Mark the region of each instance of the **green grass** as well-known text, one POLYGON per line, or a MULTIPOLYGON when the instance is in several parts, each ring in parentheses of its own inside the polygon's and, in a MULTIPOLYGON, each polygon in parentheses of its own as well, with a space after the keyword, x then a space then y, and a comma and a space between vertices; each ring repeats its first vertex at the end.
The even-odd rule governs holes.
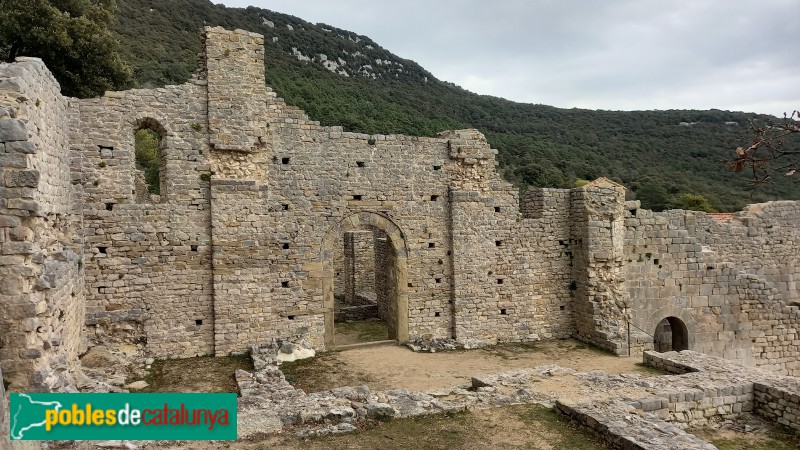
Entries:
POLYGON ((150 386, 138 392, 237 392, 238 388, 234 374, 237 369, 252 371, 253 367, 252 359, 247 355, 240 356, 218 357, 207 356, 183 359, 157 360, 152 364, 150 370, 143 380, 150 386))
POLYGON ((335 332, 338 333, 348 333, 346 334, 357 333, 359 341, 364 342, 379 341, 388 339, 388 326, 385 321, 373 320, 363 320, 365 321, 345 322, 339 322, 335 323, 335 332))

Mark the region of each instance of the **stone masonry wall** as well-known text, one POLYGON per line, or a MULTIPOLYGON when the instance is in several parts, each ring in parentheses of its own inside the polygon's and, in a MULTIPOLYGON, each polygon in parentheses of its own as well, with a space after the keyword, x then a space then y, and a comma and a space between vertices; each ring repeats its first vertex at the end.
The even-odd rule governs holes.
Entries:
POLYGON ((787 373, 800 373, 797 339, 797 228, 800 206, 790 201, 751 207, 723 225, 698 212, 651 213, 624 202, 624 188, 604 178, 572 190, 532 189, 521 195, 496 172, 495 152, 478 130, 446 131, 435 137, 350 134, 339 127, 322 127, 264 85, 263 37, 246 31, 209 28, 198 74, 182 86, 108 93, 99 99, 75 100, 62 98, 50 73, 35 59, 0 66, 0 157, 3 161, 0 212, 0 326, 0 357, 3 373, 17 385, 49 390, 72 386, 67 374, 86 344, 112 344, 136 356, 178 357, 246 351, 251 344, 301 336, 316 348, 335 346, 333 293, 343 293, 344 236, 367 235, 371 261, 354 261, 353 282, 368 275, 396 340, 452 338, 467 346, 574 336, 620 354, 639 353, 651 347, 657 322, 674 316, 687 325, 689 347, 787 373), (146 127, 160 136, 161 195, 148 195, 135 161, 134 133, 146 127))
POLYGON ((80 198, 85 237, 86 321, 88 336, 92 341, 121 343, 127 351, 142 353, 146 348, 155 357, 188 357, 213 353, 214 316, 212 302, 211 255, 211 223, 209 207, 209 182, 202 178, 210 173, 208 135, 206 129, 206 80, 195 78, 187 84, 156 89, 106 93, 102 98, 76 101, 79 116, 73 126, 72 150, 73 154, 72 174, 74 187, 80 198), (141 128, 152 128, 161 138, 161 195, 153 201, 136 191, 145 189, 135 181, 141 172, 136 167, 134 151, 134 133, 141 128))
MULTIPOLYGON (((788 282, 780 289, 762 275, 747 272, 755 271, 730 251, 735 240, 741 248, 755 248, 754 240, 741 233, 727 233, 725 239, 711 239, 708 246, 691 233, 697 233, 698 222, 709 229, 715 226, 704 213, 673 211, 658 213, 638 209, 633 205, 626 217, 626 287, 632 307, 631 325, 635 332, 652 335, 660 321, 668 317, 677 317, 687 326, 690 349, 791 374, 798 373, 800 353, 797 348, 798 310, 784 301, 788 282), (690 224, 691 231, 683 227, 690 224)), ((761 268, 772 267, 772 274, 795 270, 791 262, 783 270, 784 260, 767 257, 768 250, 762 250, 760 263, 761 268)), ((790 253, 794 240, 784 234, 784 241, 766 244, 778 254, 790 253)), ((652 340, 637 350, 652 348, 652 340)), ((750 206, 761 211, 770 209, 769 204, 764 207, 750 206)), ((778 218, 784 221, 783 214, 777 209, 778 218)), ((771 220, 768 215, 761 220, 771 220)), ((701 238, 711 238, 700 233, 701 238)))
POLYGON ((40 60, 33 58, 19 58, 15 64, 0 64, 0 181, 0 308, 0 362, 4 375, 15 390, 44 391, 69 388, 75 385, 70 370, 74 369, 79 354, 84 346, 81 336, 83 320, 84 290, 81 270, 80 223, 69 214, 73 207, 69 169, 69 137, 70 100, 60 95, 58 84, 40 60))

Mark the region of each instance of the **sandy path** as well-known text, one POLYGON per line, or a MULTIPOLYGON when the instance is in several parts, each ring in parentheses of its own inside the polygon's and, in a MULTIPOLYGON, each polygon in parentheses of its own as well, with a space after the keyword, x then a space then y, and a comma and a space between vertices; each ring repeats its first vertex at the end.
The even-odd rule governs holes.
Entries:
POLYGON ((610 373, 642 373, 642 369, 635 364, 642 362, 640 358, 621 358, 589 348, 574 340, 559 341, 538 343, 534 346, 520 346, 510 345, 477 350, 429 353, 416 353, 404 347, 396 346, 381 346, 346 350, 337 354, 337 359, 345 363, 349 369, 367 374, 372 381, 366 383, 373 389, 407 388, 412 390, 427 391, 444 389, 457 385, 468 384, 472 376, 497 373, 519 368, 528 368, 550 364, 585 371, 600 370, 610 373))

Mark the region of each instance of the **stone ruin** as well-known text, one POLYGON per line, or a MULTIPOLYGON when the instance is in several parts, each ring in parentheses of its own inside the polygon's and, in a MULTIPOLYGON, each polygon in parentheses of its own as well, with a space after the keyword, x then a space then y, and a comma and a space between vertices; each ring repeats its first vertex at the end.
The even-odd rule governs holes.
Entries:
POLYGON ((800 227, 800 202, 783 201, 752 205, 737 214, 718 215, 678 210, 655 213, 625 199, 625 187, 603 178, 576 189, 531 189, 522 194, 498 176, 494 151, 478 130, 445 131, 436 138, 348 133, 340 127, 324 127, 276 96, 265 81, 263 36, 208 27, 197 74, 184 85, 106 93, 102 98, 78 99, 61 96, 58 83, 38 58, 23 58, 0 68, 0 369, 13 390, 41 391, 72 390, 81 385, 81 356, 94 347, 111 348, 137 361, 246 352, 250 345, 297 338, 316 350, 336 348, 335 314, 371 314, 388 322, 388 339, 400 343, 446 341, 472 346, 573 337, 621 355, 641 356, 646 350, 693 350, 786 375, 800 375, 797 327, 800 322, 800 227), (159 195, 151 195, 134 155, 134 135, 149 128, 159 138, 159 195))

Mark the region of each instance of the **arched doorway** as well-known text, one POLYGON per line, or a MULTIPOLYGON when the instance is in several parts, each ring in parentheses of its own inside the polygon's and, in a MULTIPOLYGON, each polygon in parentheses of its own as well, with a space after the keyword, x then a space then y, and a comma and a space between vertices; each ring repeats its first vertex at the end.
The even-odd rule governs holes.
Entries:
POLYGON ((689 350, 689 339, 688 330, 685 324, 681 319, 674 317, 667 317, 659 322, 656 326, 654 334, 654 350, 660 352, 689 350))
POLYGON ((321 249, 323 300, 325 315, 325 343, 330 349, 340 344, 336 338, 337 320, 370 319, 385 323, 385 336, 378 336, 369 340, 394 340, 401 343, 408 341, 407 247, 402 231, 390 218, 378 212, 361 212, 347 217, 333 226, 325 235, 321 249))

